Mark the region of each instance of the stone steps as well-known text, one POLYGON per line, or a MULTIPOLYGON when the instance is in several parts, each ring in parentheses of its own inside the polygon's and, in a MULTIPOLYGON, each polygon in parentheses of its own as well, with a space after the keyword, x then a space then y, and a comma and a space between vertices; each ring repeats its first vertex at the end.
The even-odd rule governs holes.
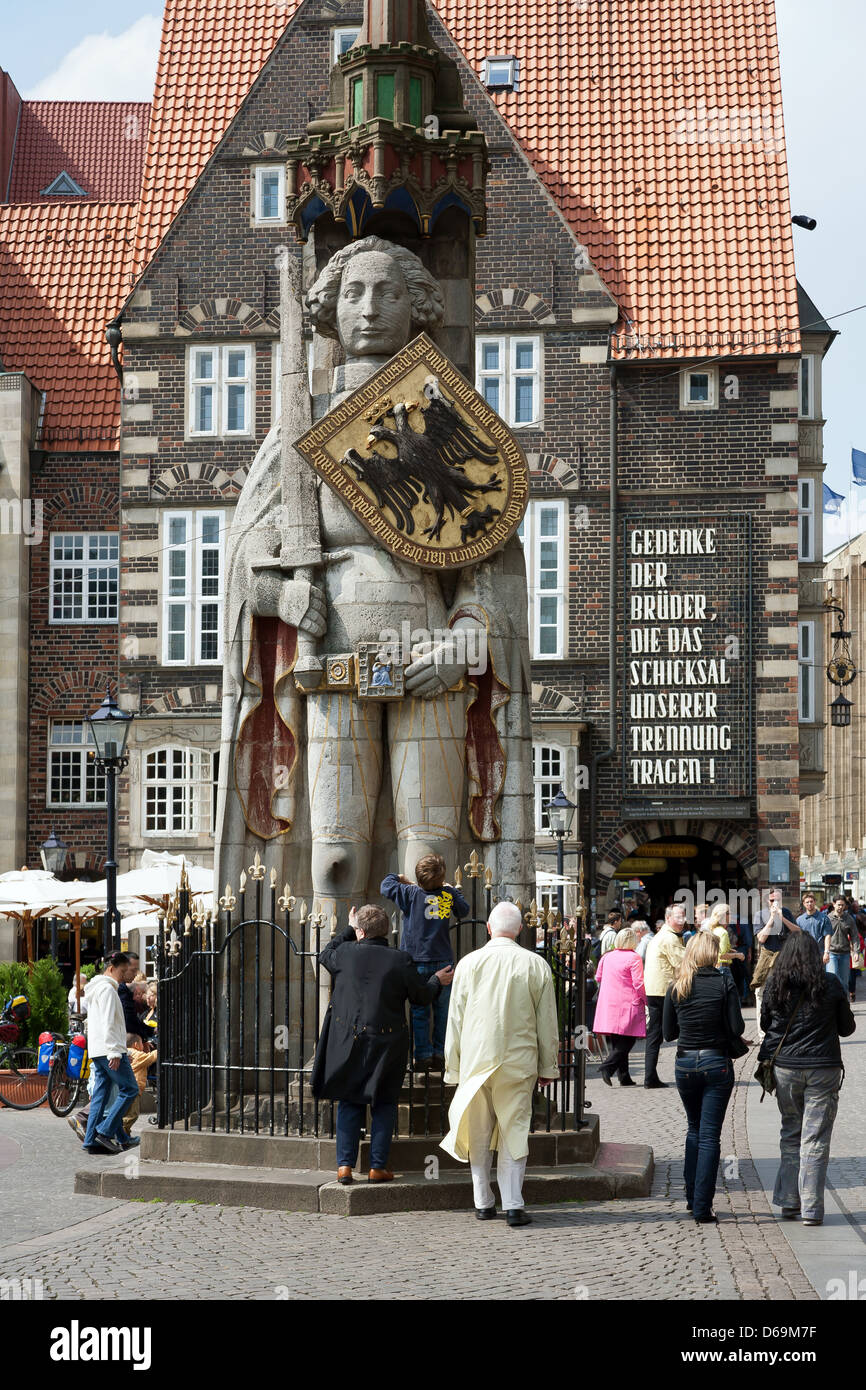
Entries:
MULTIPOLYGON (((317 1212, 338 1215, 371 1215, 406 1211, 469 1210, 473 1207, 472 1186, 467 1164, 451 1171, 443 1165, 436 1176, 426 1177, 420 1172, 399 1172, 395 1163, 395 1182, 371 1185, 363 1176, 347 1187, 336 1183, 334 1169, 293 1169, 141 1159, 134 1167, 126 1154, 118 1158, 95 1159, 75 1176, 75 1191, 97 1196, 148 1201, 191 1201, 235 1207, 248 1206, 271 1210, 317 1212)), ((601 1144, 593 1162, 541 1168, 528 1167, 523 1190, 527 1205, 646 1196, 650 1193, 653 1168, 652 1150, 642 1145, 601 1144)))
MULTIPOLYGON (((336 1144, 334 1138, 320 1137, 277 1136, 199 1131, 195 1128, 156 1129, 144 1126, 141 1131, 140 1159, 160 1162, 233 1165, 254 1168, 333 1171, 336 1167, 336 1144)), ((599 1121, 594 1114, 581 1131, 553 1129, 529 1135, 530 1166, 547 1167, 593 1162, 599 1146, 599 1121)), ((394 1137, 390 1153, 390 1165, 410 1172, 423 1173, 432 1154, 438 1159, 440 1168, 463 1169, 462 1165, 439 1147, 440 1134, 394 1137)), ((365 1138, 360 1147, 359 1171, 369 1169, 369 1143, 365 1138)))

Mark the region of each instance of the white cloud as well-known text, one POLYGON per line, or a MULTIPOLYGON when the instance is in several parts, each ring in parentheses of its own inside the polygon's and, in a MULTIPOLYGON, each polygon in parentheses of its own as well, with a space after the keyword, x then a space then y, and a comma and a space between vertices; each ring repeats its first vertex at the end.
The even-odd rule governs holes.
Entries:
POLYGON ((26 94, 28 100, 107 100, 148 101, 152 99, 161 28, 161 17, 145 15, 117 36, 106 33, 89 35, 68 52, 53 73, 46 77, 26 94))

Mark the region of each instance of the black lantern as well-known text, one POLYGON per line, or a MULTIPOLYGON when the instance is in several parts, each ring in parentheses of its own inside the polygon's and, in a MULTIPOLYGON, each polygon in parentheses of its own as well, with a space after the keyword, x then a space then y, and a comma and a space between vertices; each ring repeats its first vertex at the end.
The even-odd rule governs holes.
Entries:
POLYGON ((68 851, 68 847, 57 835, 53 827, 51 834, 41 847, 40 854, 44 869, 56 876, 62 872, 64 868, 68 851))
POLYGON ((560 841, 569 835, 576 807, 565 795, 560 787, 554 796, 548 802, 544 803, 542 808, 547 815, 549 826, 549 833, 560 841))
POLYGON ((112 764, 117 768, 125 759, 124 755, 130 725, 133 718, 132 714, 120 709, 108 688, 105 698, 97 711, 87 717, 95 745, 97 762, 105 768, 112 764))
POLYGON ((120 916, 117 910, 115 843, 116 774, 125 767, 128 761, 125 750, 133 715, 120 709, 108 688, 102 704, 88 719, 94 745, 97 766, 105 775, 108 818, 108 852, 105 865, 107 910, 105 916, 103 934, 104 955, 108 955, 112 948, 119 949, 121 936, 120 916))
POLYGON ((840 728, 849 727, 851 723, 851 715, 852 703, 840 692, 830 705, 831 719, 831 726, 840 728))

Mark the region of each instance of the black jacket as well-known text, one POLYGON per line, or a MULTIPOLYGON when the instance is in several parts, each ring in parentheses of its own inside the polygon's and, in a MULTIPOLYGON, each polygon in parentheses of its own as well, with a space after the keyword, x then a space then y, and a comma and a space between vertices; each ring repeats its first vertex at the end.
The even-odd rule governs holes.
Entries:
MULTIPOLYGON (((825 977, 823 996, 816 1006, 804 1001, 793 1018, 782 1048, 776 1061, 778 1066, 791 1067, 841 1066, 840 1036, 848 1036, 854 1033, 856 1025, 846 991, 837 977, 828 973, 825 977)), ((769 1001, 765 992, 761 1012, 761 1027, 766 1031, 759 1054, 760 1059, 772 1057, 784 1034, 786 1025, 798 996, 793 996, 788 1007, 783 1012, 774 1007, 772 990, 769 1001)))
POLYGON ((127 1034, 132 1034, 142 1038, 145 1031, 141 1018, 136 1009, 133 995, 130 987, 123 983, 118 986, 118 994, 124 1013, 125 1026, 127 1034))
POLYGON ((434 973, 426 984, 406 953, 391 948, 384 937, 356 940, 354 930, 347 926, 342 934, 330 941, 318 958, 334 980, 330 1004, 321 1031, 311 1077, 312 1093, 319 1099, 342 1100, 358 1104, 396 1103, 407 1067, 409 1039, 405 1009, 407 998, 414 1004, 428 1004, 438 997, 442 987, 434 973))
POLYGON ((704 967, 697 970, 693 978, 691 991, 687 997, 680 1000, 673 995, 671 985, 666 994, 663 1009, 663 1035, 666 1041, 677 1039, 680 1047, 687 1050, 716 1049, 730 1056, 730 1036, 741 1037, 745 1027, 735 986, 730 976, 713 967, 704 967))

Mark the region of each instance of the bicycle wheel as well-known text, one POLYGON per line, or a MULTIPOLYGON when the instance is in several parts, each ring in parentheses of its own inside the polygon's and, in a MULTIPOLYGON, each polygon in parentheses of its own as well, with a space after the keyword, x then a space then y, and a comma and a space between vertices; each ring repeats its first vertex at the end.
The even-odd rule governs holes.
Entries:
POLYGON ((59 1117, 64 1117, 70 1114, 78 1100, 81 1082, 79 1077, 69 1075, 66 1067, 67 1051, 58 1049, 52 1059, 47 1090, 48 1103, 52 1113, 59 1117))
POLYGON ((0 1102, 15 1110, 27 1110, 36 1108, 45 1102, 48 1078, 38 1072, 38 1055, 35 1049, 24 1047, 8 1048, 0 1056, 0 1102))

